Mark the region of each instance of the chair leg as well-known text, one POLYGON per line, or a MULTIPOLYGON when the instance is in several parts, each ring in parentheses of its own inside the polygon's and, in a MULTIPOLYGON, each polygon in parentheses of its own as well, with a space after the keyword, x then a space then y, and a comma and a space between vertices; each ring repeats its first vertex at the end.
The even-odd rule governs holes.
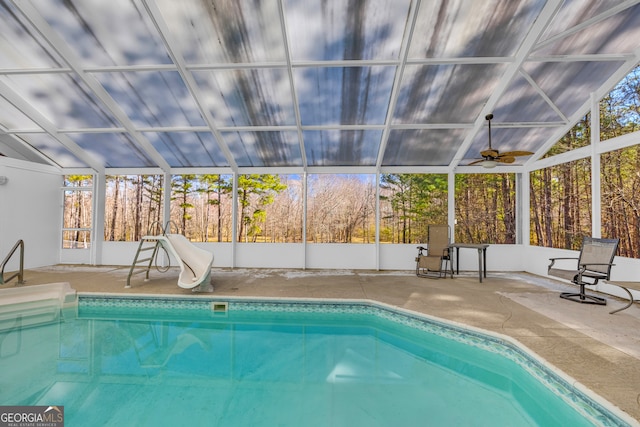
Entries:
POLYGON ((606 299, 599 297, 591 295, 586 294, 585 289, 585 284, 580 283, 580 293, 573 293, 565 292, 560 294, 560 298, 566 299, 572 301, 587 304, 606 305, 606 299))
MULTIPOLYGON (((449 260, 444 257, 441 261, 439 270, 431 270, 427 267, 420 267, 420 262, 419 257, 416 257, 416 277, 431 278, 433 279, 438 278, 446 278, 447 273, 448 269, 448 265, 449 260), (444 268, 443 270, 443 260, 444 262, 444 268)), ((453 268, 451 264, 451 274, 453 278, 453 268)))
POLYGON ((420 265, 419 258, 416 258, 416 275, 417 277, 428 278, 433 278, 434 276, 429 274, 429 270, 425 268, 421 268, 420 265))
POLYGON ((447 272, 451 272, 451 278, 453 278, 453 267, 451 263, 450 257, 446 256, 444 256, 441 261, 440 271, 439 272, 439 276, 440 278, 444 277, 446 280, 447 276, 447 272))

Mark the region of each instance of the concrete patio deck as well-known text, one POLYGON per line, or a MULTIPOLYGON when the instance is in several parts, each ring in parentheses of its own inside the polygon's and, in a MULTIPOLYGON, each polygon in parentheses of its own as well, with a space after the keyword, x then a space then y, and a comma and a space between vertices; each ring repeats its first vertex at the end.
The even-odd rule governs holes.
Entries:
MULTIPOLYGON (((212 275, 213 293, 199 294, 204 296, 229 297, 261 297, 339 299, 363 299, 376 301, 506 335, 517 340, 547 361, 639 421, 640 417, 640 307, 637 303, 625 311, 610 316, 609 311, 624 305, 624 301, 610 296, 608 306, 583 305, 560 299, 558 293, 565 290, 576 290, 573 286, 524 273, 492 273, 480 284, 474 272, 463 273, 453 279, 434 279, 418 278, 410 271, 214 269, 212 275)), ((25 271, 25 286, 57 282, 68 282, 79 292, 134 294, 197 295, 191 291, 177 287, 178 269, 171 269, 164 274, 152 269, 151 280, 145 282, 140 274, 133 277, 131 289, 124 288, 129 267, 99 267, 60 265, 25 271)), ((13 282, 2 287, 14 286, 13 282)))

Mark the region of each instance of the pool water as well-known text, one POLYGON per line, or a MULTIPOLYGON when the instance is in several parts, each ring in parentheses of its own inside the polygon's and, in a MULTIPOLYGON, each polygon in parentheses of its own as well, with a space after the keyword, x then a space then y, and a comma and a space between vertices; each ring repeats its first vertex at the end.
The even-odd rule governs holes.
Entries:
POLYGON ((228 312, 215 312, 210 301, 81 297, 77 311, 63 311, 56 321, 34 326, 0 331, 0 405, 64 405, 65 426, 449 426, 559 426, 624 425, 624 422, 570 386, 516 347, 495 338, 379 306, 338 303, 331 304, 247 301, 229 302, 228 312))

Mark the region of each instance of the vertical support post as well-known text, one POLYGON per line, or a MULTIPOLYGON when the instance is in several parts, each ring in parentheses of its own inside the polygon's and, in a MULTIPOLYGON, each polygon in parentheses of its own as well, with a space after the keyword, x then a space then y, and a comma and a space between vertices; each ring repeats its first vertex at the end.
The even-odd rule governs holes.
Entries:
POLYGON ((98 172, 93 175, 93 189, 92 193, 93 202, 91 244, 91 254, 90 265, 101 265, 103 261, 104 229, 104 223, 106 204, 105 200, 106 194, 106 175, 102 172, 98 172))
MULTIPOLYGON (((161 226, 164 227, 168 224, 171 219, 171 208, 172 186, 171 187, 172 179, 172 175, 169 173, 163 173, 163 204, 162 219, 161 226)), ((170 258, 168 254, 163 251, 162 258, 162 266, 168 266, 170 262, 170 258)), ((169 225, 167 232, 171 232, 170 228, 171 226, 169 225)))
POLYGON ((455 172, 452 171, 448 173, 448 223, 451 228, 451 243, 455 243, 455 229, 456 225, 455 208, 455 172))
POLYGON ((63 259, 64 245, 64 235, 65 221, 64 217, 65 213, 65 175, 61 173, 62 189, 61 187, 60 198, 61 214, 59 227, 58 257, 58 263, 61 263, 63 259))
POLYGON ((380 206, 380 186, 381 182, 380 179, 381 177, 379 169, 378 171, 377 169, 375 177, 376 192, 375 207, 375 241, 376 267, 376 271, 380 271, 380 206))
POLYGON ((602 229, 601 194, 601 164, 599 152, 600 132, 599 100, 595 93, 591 93, 591 119, 590 123, 591 147, 591 181, 592 203, 592 236, 596 238, 600 238, 602 229))
POLYGON ((308 174, 306 170, 305 170, 302 176, 303 206, 302 232, 301 236, 303 247, 303 270, 306 270, 307 264, 307 222, 308 194, 308 174))
POLYGON ((163 209, 162 226, 164 227, 171 219, 171 200, 172 188, 171 190, 172 175, 166 172, 163 176, 163 209))
POLYGON ((238 172, 234 170, 232 177, 232 235, 231 260, 231 268, 235 268, 236 262, 236 254, 238 235, 238 172))
POLYGON ((524 246, 530 246, 530 176, 528 171, 520 173, 516 173, 516 244, 520 244, 524 246))

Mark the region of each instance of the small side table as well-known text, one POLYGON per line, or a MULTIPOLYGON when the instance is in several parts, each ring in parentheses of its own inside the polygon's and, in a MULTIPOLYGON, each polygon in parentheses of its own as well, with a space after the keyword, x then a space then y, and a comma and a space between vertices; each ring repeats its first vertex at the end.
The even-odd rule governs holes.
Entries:
POLYGON ((464 248, 477 249, 478 253, 478 262, 479 280, 482 284, 483 275, 486 279, 486 251, 490 244, 476 244, 458 243, 454 243, 449 246, 456 249, 456 255, 455 259, 456 267, 456 274, 459 274, 459 249, 464 248))

